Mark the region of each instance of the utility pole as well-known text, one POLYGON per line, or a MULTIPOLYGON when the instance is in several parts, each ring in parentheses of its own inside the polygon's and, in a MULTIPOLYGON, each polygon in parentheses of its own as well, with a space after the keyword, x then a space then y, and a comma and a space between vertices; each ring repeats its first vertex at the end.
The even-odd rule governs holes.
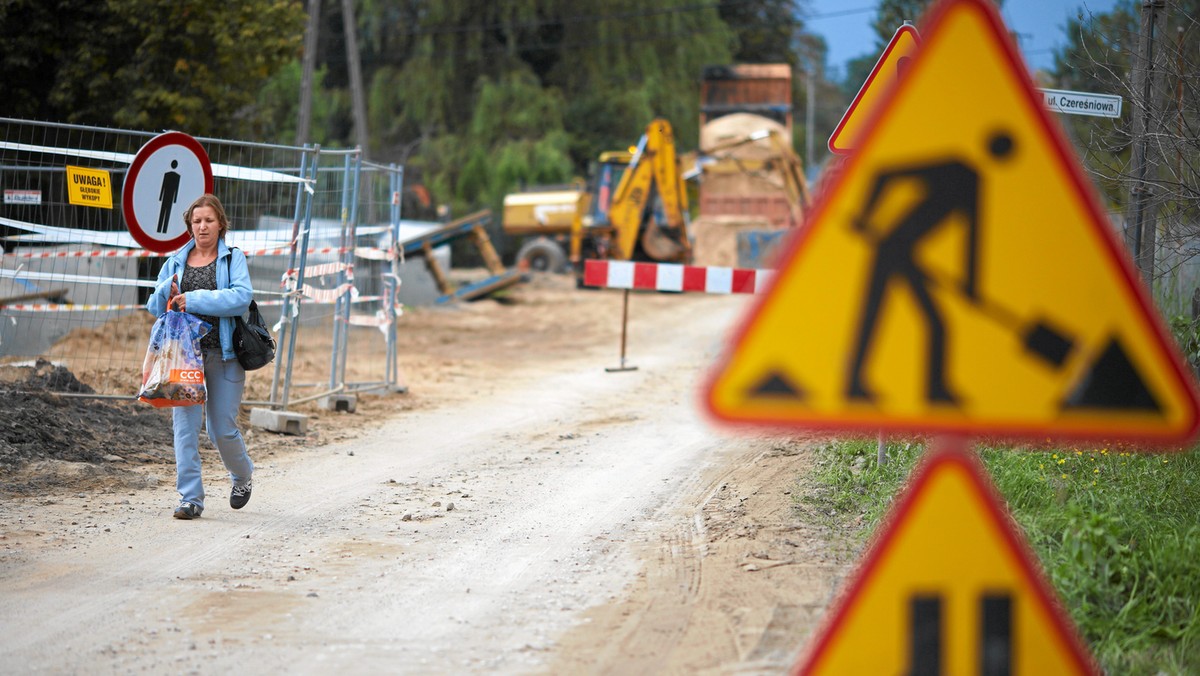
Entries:
POLYGON ((815 164, 815 89, 817 85, 817 75, 814 60, 810 57, 808 67, 806 93, 806 125, 805 142, 806 158, 805 171, 809 171, 815 164))
POLYGON ((1132 126, 1132 169, 1133 179, 1130 192, 1130 205, 1126 217, 1126 241, 1148 288, 1153 289, 1157 234, 1156 205, 1152 202, 1153 191, 1151 187, 1156 176, 1159 157, 1157 145, 1149 142, 1149 134, 1161 126, 1160 114, 1162 78, 1157 76, 1162 70, 1163 52, 1155 49, 1156 34, 1162 31, 1165 20, 1165 0, 1142 0, 1141 21, 1137 53, 1133 62, 1131 87, 1134 98, 1132 126))
POLYGON ((363 83, 362 78, 360 57, 357 42, 357 26, 353 4, 353 0, 342 0, 342 9, 347 61, 350 79, 352 104, 356 142, 365 160, 368 153, 368 132, 363 83))
POLYGON ((308 142, 311 124, 313 77, 315 66, 319 29, 320 9, 320 0, 308 0, 308 20, 305 33, 300 98, 298 115, 296 144, 301 147, 308 142))

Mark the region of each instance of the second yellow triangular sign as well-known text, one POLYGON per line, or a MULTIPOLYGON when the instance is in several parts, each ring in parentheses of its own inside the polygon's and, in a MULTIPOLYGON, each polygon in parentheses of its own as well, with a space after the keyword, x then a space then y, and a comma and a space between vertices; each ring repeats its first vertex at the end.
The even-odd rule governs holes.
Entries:
POLYGON ((933 453, 916 471, 879 538, 863 560, 860 569, 812 639, 798 670, 798 674, 1089 674, 1097 671, 1056 598, 1041 576, 1034 557, 1015 530, 978 463, 965 449, 947 448, 933 453))
POLYGON ((774 284, 760 299, 708 384, 709 411, 724 420, 782 426, 964 432, 1012 436, 1128 439, 1175 443, 1192 438, 1200 421, 1196 395, 1180 360, 1055 120, 1049 117, 994 7, 982 0, 953 0, 939 4, 921 30, 923 41, 904 79, 883 102, 872 126, 815 207, 813 217, 782 256, 774 284))
POLYGON ((856 140, 869 121, 871 114, 889 88, 895 84, 906 69, 917 49, 920 39, 914 26, 906 24, 898 28, 828 140, 828 148, 832 153, 847 154, 854 150, 856 140))

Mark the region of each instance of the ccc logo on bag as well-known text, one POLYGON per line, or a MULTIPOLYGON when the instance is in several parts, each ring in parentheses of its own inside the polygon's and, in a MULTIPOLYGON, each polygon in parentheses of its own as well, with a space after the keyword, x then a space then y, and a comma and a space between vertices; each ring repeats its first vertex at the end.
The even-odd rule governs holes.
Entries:
POLYGON ((196 384, 203 383, 203 371, 194 369, 184 369, 173 371, 170 376, 170 381, 175 382, 196 384))

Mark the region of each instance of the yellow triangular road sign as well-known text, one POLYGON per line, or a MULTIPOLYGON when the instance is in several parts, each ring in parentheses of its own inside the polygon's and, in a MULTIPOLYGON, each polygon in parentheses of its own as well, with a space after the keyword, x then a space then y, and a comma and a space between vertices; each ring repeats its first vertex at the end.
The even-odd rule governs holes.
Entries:
POLYGON ((847 154, 854 149, 872 113, 884 97, 888 88, 896 83, 915 53, 920 41, 916 28, 908 23, 898 28, 828 140, 828 148, 832 153, 847 154))
POLYGON ((905 76, 882 103, 875 120, 781 258, 774 284, 758 301, 708 385, 708 407, 719 419, 776 426, 964 432, 1020 437, 1096 438, 1178 443, 1192 438, 1200 421, 1193 384, 1055 120, 1048 115, 994 7, 982 0, 942 2, 922 30, 922 44, 905 76))
POLYGON ((807 648, 797 674, 1083 674, 1097 672, 1051 589, 1046 585, 1023 538, 1016 532, 977 461, 966 452, 945 450, 933 454, 916 470, 881 534, 807 648))

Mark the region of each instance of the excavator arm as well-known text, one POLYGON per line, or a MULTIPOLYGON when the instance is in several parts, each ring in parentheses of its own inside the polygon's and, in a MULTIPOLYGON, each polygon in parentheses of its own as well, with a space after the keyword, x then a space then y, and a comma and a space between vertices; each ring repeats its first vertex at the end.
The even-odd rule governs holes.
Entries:
POLYGON ((615 237, 616 249, 612 257, 625 260, 632 258, 640 236, 643 251, 654 260, 686 262, 690 260, 691 248, 688 226, 687 194, 676 151, 671 125, 665 119, 656 119, 650 123, 614 193, 608 216, 615 237), (651 199, 657 193, 666 219, 665 225, 659 225, 647 211, 651 199))

